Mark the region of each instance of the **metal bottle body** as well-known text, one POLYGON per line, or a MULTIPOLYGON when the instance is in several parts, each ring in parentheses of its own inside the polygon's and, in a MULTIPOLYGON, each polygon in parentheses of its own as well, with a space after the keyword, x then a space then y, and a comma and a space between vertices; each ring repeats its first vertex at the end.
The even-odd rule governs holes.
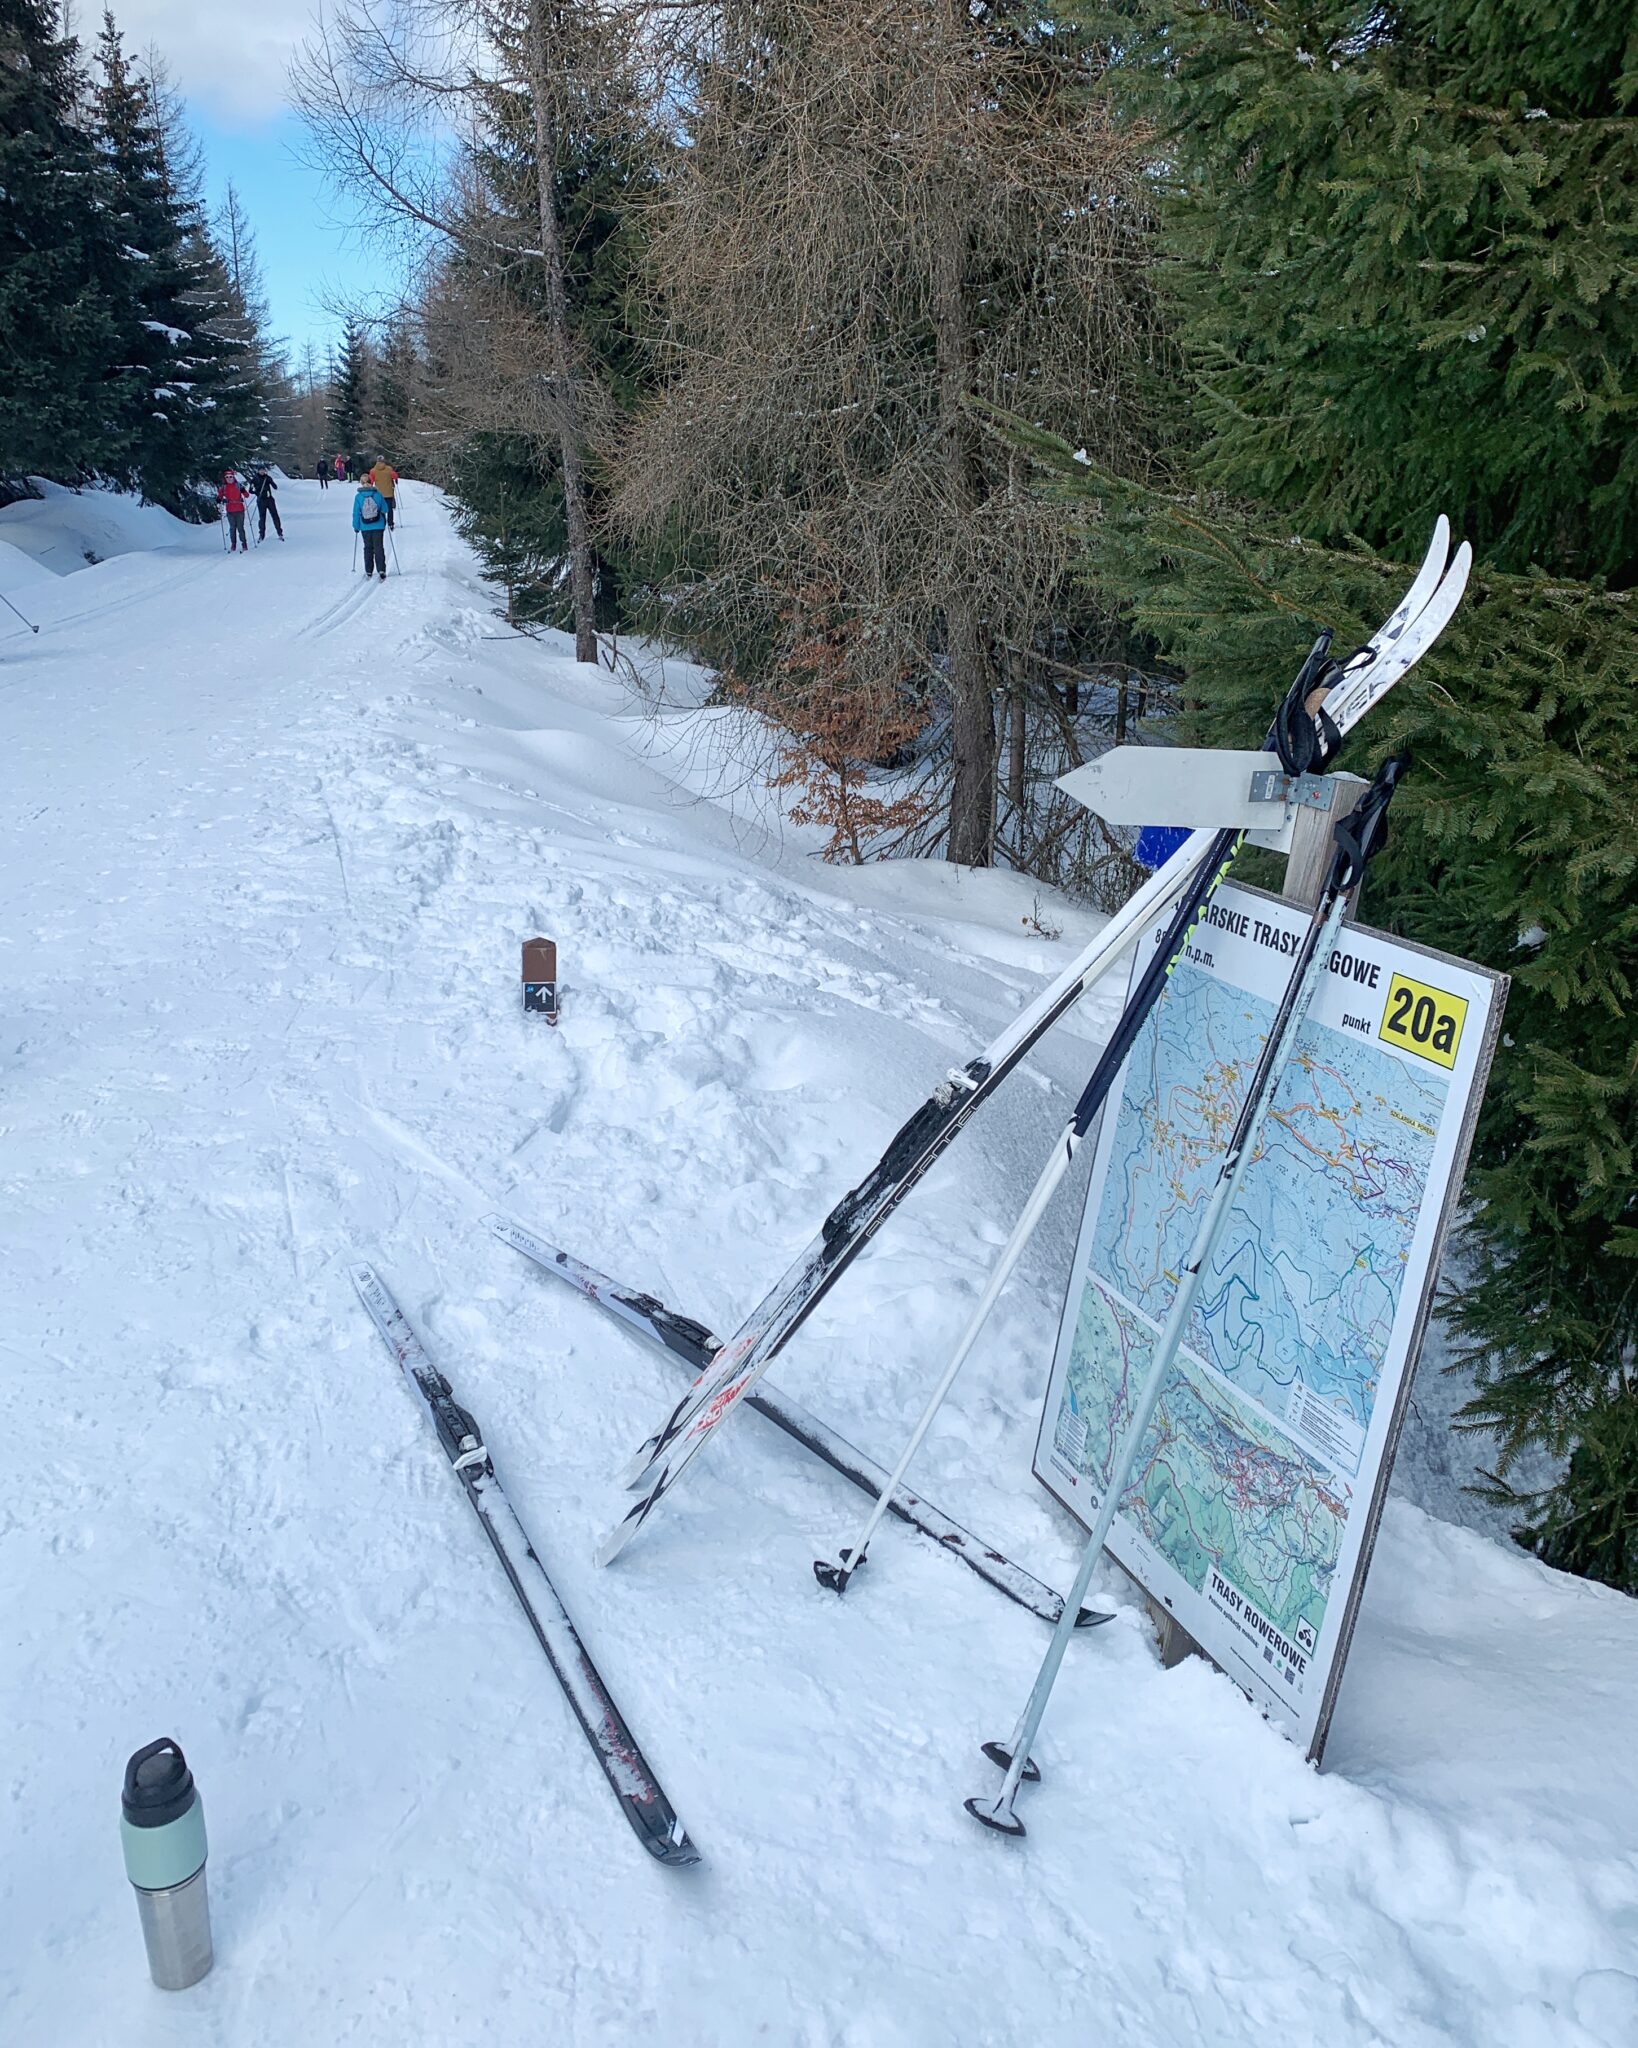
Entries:
POLYGON ((135 1891, 152 1980, 161 1990, 183 1990, 203 1979, 213 1964, 206 1872, 208 1848, 202 1802, 175 1745, 156 1745, 132 1761, 127 1784, 132 1784, 140 1760, 163 1748, 172 1751, 180 1780, 176 1800, 147 1812, 128 1793, 121 1819, 121 1840, 127 1874, 135 1891))

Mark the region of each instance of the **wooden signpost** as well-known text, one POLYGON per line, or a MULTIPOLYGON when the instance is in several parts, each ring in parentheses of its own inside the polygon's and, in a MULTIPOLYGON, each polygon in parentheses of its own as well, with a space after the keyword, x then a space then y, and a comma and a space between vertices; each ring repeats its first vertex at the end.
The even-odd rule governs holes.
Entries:
POLYGON ((523 941, 522 952, 523 999, 525 1011, 544 1015, 548 1023, 554 1026, 558 1023, 557 954, 555 942, 542 936, 523 941))

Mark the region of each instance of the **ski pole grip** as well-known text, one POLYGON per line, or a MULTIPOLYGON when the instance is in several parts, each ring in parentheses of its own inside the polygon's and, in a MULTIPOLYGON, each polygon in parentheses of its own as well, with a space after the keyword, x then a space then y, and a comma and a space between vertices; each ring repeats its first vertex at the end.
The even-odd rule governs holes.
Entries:
POLYGON ((1404 756, 1386 759, 1354 809, 1334 826, 1334 841, 1340 869, 1336 884, 1342 891, 1354 890, 1363 877, 1365 867, 1386 842, 1388 808, 1395 790, 1408 764, 1404 756))
POLYGON ((1277 712, 1274 727, 1274 747, 1285 773, 1293 776, 1319 772, 1340 748, 1342 735, 1323 711, 1323 696, 1336 680, 1335 666, 1328 657, 1333 634, 1327 628, 1319 634, 1277 712))

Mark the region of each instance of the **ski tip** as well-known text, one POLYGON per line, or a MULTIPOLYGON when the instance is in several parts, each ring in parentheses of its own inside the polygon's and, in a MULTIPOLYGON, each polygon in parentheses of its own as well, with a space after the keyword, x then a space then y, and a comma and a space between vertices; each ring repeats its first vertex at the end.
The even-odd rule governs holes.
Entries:
POLYGON ((369 1263, 361 1261, 352 1261, 348 1268, 349 1276, 356 1290, 361 1294, 376 1284, 377 1277, 373 1268, 369 1263))
POLYGON ((1078 1611, 1075 1625, 1077 1630, 1088 1629, 1111 1622, 1114 1618, 1113 1612, 1084 1607, 1078 1611))
POLYGON ((631 1514, 624 1518, 609 1531, 598 1545, 594 1553, 594 1563, 600 1567, 606 1566, 621 1553, 634 1535, 642 1517, 635 1508, 631 1514))
POLYGON ((660 1445, 660 1438, 655 1436, 648 1439, 618 1476, 618 1484, 625 1490, 635 1490, 643 1485, 650 1473, 654 1456, 660 1445))
POLYGON ((482 1226, 494 1235, 504 1238, 508 1237, 513 1227, 509 1218, 498 1212, 492 1212, 482 1217, 482 1226))

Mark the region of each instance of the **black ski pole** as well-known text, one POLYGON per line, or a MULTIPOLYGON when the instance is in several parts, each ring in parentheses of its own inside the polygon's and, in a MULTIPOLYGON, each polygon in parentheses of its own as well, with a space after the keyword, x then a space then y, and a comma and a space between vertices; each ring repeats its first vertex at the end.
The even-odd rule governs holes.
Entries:
POLYGON ((4 602, 7 606, 33 634, 38 635, 40 629, 38 625, 27 619, 26 615, 3 593, 0 593, 0 602, 4 602))

